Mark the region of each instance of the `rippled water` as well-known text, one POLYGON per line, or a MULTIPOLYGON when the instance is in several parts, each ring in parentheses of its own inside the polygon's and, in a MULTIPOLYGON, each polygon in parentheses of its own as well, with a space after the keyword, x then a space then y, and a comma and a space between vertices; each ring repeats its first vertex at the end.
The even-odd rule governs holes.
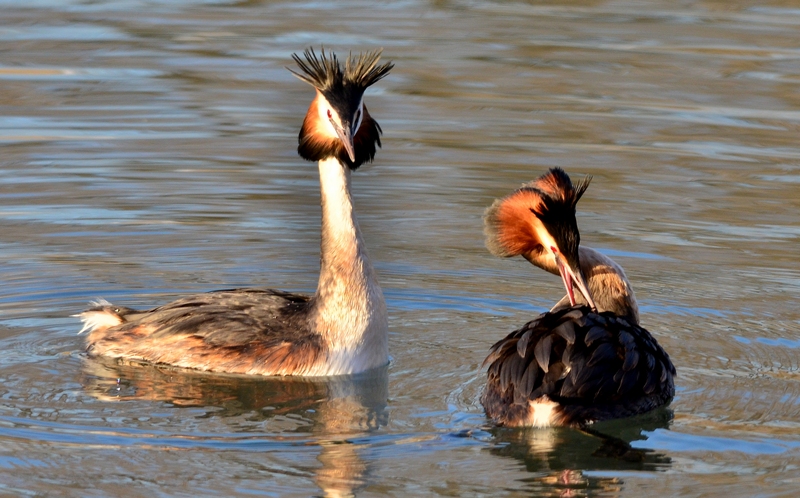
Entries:
POLYGON ((791 1, 583 2, 198 2, 34 0, 23 3, 0 0, 0 384, 0 494, 77 496, 320 495, 468 495, 639 496, 650 491, 667 495, 792 496, 800 486, 800 271, 797 248, 800 235, 800 9, 791 1), (255 285, 313 292, 318 268, 319 200, 316 166, 295 156, 296 134, 313 92, 287 73, 291 53, 322 44, 342 52, 382 47, 397 68, 365 98, 386 133, 376 161, 354 175, 354 195, 363 231, 390 306, 392 363, 384 372, 319 382, 216 376, 85 359, 74 313, 99 296, 127 306, 152 306, 191 292, 255 285), (560 281, 520 260, 497 260, 483 248, 481 215, 485 205, 553 165, 595 179, 578 207, 583 240, 623 264, 640 298, 643 323, 670 353, 679 371, 677 396, 670 408, 637 419, 598 424, 593 434, 572 430, 500 430, 488 425, 478 401, 484 375, 479 366, 490 344, 561 298, 560 281))

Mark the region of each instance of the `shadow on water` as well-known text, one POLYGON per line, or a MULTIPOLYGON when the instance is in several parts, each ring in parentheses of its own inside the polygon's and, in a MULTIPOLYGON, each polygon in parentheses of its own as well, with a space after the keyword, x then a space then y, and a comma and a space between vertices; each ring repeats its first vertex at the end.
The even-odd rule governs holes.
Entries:
POLYGON ((316 458, 320 465, 313 469, 315 482, 326 496, 351 496, 366 484, 370 466, 361 455, 364 436, 387 424, 388 367, 353 376, 343 376, 325 379, 273 378, 212 374, 98 358, 84 358, 82 384, 85 392, 98 400, 110 402, 147 401, 167 403, 176 407, 196 407, 205 409, 205 417, 232 418, 246 416, 249 422, 263 422, 255 427, 268 427, 277 419, 291 419, 296 425, 293 431, 278 425, 269 437, 283 442, 288 431, 307 436, 294 443, 304 446, 319 446, 319 451, 316 458))
POLYGON ((522 479, 537 495, 572 496, 575 491, 590 490, 613 492, 622 490, 624 482, 620 475, 628 472, 651 471, 664 471, 672 465, 672 459, 663 453, 640 447, 653 431, 668 428, 673 417, 673 411, 667 408, 662 408, 646 414, 630 418, 599 423, 582 430, 566 428, 540 429, 518 429, 496 428, 491 431, 496 445, 489 451, 494 455, 513 458, 523 463, 527 471, 534 476, 522 479))

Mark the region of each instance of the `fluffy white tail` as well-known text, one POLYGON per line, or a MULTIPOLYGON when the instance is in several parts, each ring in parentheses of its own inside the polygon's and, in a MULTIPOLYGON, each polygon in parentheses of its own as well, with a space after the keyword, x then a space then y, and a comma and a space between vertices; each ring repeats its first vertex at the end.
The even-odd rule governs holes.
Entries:
POLYGON ((77 334, 81 334, 87 331, 91 332, 97 329, 113 327, 123 323, 122 317, 112 311, 113 305, 109 302, 103 299, 99 299, 90 303, 91 307, 90 309, 81 313, 72 316, 80 318, 83 324, 82 328, 77 334))

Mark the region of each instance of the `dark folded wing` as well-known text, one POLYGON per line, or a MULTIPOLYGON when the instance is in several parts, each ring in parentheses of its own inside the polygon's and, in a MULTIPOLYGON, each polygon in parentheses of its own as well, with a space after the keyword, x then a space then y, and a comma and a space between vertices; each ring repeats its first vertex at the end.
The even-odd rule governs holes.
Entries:
POLYGON ((307 314, 303 311, 308 308, 309 297, 272 290, 252 289, 234 289, 189 296, 152 310, 131 313, 124 316, 125 323, 119 328, 143 327, 152 328, 150 336, 154 339, 185 335, 200 339, 212 346, 235 346, 254 342, 279 343, 289 340, 297 340, 302 331, 309 331, 307 314))
POLYGON ((89 333, 87 351, 93 354, 133 359, 188 368, 235 373, 271 375, 285 375, 309 372, 324 359, 325 346, 310 322, 310 297, 270 290, 250 289, 235 289, 186 297, 166 305, 146 311, 102 305, 103 309, 115 314, 124 321, 120 325, 109 328, 99 328, 89 333))
POLYGON ((592 419, 606 418, 642 412, 664 403, 674 395, 673 377, 675 370, 668 356, 647 330, 626 319, 617 317, 610 313, 594 313, 586 306, 576 306, 542 314, 494 345, 485 361, 489 365, 487 393, 494 397, 494 404, 524 404, 545 395, 562 405, 570 416, 592 419))

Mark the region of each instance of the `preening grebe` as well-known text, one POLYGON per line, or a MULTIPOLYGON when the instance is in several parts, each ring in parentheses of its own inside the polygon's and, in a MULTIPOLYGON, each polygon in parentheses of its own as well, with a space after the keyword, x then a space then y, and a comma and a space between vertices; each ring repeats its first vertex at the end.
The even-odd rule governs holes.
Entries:
POLYGON ((579 426, 597 421, 642 413, 668 403, 674 395, 674 367, 667 354, 647 330, 639 326, 638 308, 630 284, 621 267, 597 251, 581 246, 574 208, 588 186, 589 178, 574 185, 563 169, 555 168, 506 197, 495 201, 485 214, 486 245, 494 255, 508 257, 521 255, 536 266, 561 276, 568 295, 550 311, 537 317, 492 346, 484 364, 488 364, 488 380, 481 401, 488 415, 498 424, 508 426, 579 426), (588 305, 580 303, 581 295, 588 305))
POLYGON ((379 64, 380 50, 348 57, 343 69, 334 54, 322 52, 320 57, 309 48, 303 58, 293 55, 301 71, 291 73, 316 88, 316 95, 307 112, 299 136, 298 154, 305 159, 319 162, 322 216, 321 235, 321 267, 317 290, 313 296, 297 295, 274 290, 237 289, 190 296, 151 310, 139 311, 101 301, 80 315, 88 334, 87 350, 90 354, 129 359, 208 371, 249 374, 322 376, 355 373, 386 364, 388 360, 388 322, 384 298, 368 256, 355 215, 350 190, 350 173, 364 163, 372 160, 380 143, 381 128, 369 114, 362 100, 365 90, 388 74, 394 64, 379 64))

